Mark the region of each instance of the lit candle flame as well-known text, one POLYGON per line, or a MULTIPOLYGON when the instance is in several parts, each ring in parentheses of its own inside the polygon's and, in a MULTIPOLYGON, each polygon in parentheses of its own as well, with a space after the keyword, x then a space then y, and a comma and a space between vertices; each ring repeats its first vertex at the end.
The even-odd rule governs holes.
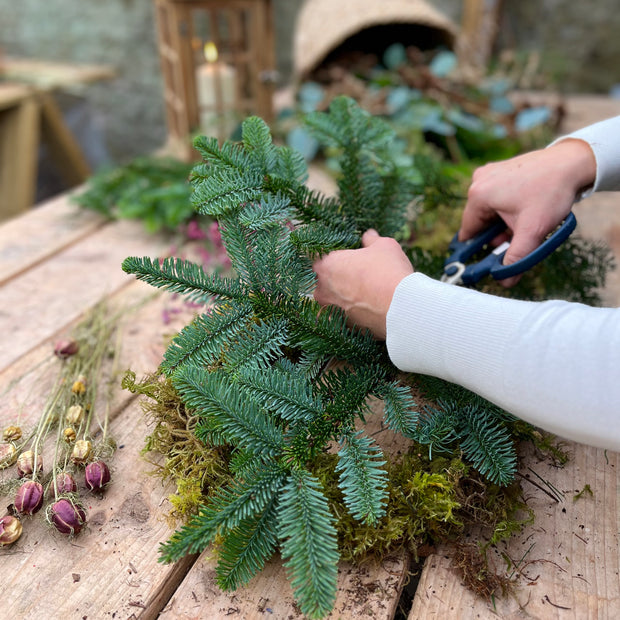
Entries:
POLYGON ((205 43, 204 48, 204 55, 207 62, 211 63, 215 63, 218 59, 218 53, 217 48, 214 42, 210 41, 205 43))

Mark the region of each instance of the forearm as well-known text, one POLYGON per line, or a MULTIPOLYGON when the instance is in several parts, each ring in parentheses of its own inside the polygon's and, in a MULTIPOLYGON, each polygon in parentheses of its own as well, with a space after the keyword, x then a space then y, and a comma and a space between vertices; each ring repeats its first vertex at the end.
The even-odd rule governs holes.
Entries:
POLYGON ((556 301, 539 303, 505 299, 438 282, 420 274, 413 274, 403 280, 397 288, 387 318, 387 346, 392 361, 402 370, 430 374, 461 385, 479 394, 521 418, 563 437, 594 445, 620 450, 620 383, 617 378, 620 367, 620 310, 596 308, 556 301))

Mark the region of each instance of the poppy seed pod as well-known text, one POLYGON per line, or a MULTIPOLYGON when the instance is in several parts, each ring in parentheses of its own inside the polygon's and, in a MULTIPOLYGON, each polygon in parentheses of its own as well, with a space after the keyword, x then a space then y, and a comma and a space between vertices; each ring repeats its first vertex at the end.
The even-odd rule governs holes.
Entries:
POLYGON ((6 428, 3 433, 3 441, 8 442, 18 441, 22 436, 22 429, 18 426, 13 425, 6 428))
POLYGON ((96 461, 87 465, 85 471, 85 483, 88 488, 94 491, 98 491, 103 490, 105 486, 110 480, 110 472, 107 464, 103 461, 96 461))
POLYGON ((74 478, 70 473, 66 472, 61 472, 56 476, 54 484, 55 492, 59 495, 75 492, 77 491, 77 485, 74 478))
POLYGON ((31 515, 37 512, 42 506, 44 493, 42 485, 34 481, 30 480, 23 483, 18 490, 14 501, 14 505, 17 512, 23 514, 31 515))
POLYGON ((61 359, 65 359, 77 353, 79 349, 79 346, 77 342, 73 340, 61 340, 56 343, 54 350, 54 354, 61 359))
POLYGON ((0 518, 0 547, 10 545, 20 538, 22 531, 22 525, 20 520, 16 517, 9 515, 0 518))
POLYGON ((4 469, 16 462, 17 456, 17 450, 15 446, 11 443, 5 444, 0 444, 0 469, 4 469))
POLYGON ((89 459, 92 453, 92 445, 90 441, 86 440, 77 440, 74 445, 71 456, 71 461, 76 464, 82 464, 86 463, 89 459))
POLYGON ((51 506, 49 514, 50 521, 60 533, 68 535, 74 535, 79 533, 86 521, 86 514, 84 510, 79 504, 75 504, 66 499, 60 499, 51 506))
POLYGON ((22 452, 17 459, 17 466, 18 476, 21 478, 28 476, 34 473, 39 474, 43 468, 43 463, 42 456, 38 455, 36 460, 37 464, 35 473, 35 458, 33 450, 27 450, 29 451, 22 452))

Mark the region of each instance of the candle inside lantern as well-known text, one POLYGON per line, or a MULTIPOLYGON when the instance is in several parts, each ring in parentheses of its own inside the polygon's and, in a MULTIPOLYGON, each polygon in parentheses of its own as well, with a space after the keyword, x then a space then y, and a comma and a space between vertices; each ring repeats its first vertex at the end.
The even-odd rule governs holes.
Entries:
POLYGON ((236 79, 236 73, 233 67, 218 60, 218 52, 214 42, 207 42, 204 47, 205 63, 198 66, 196 70, 196 82, 197 96, 200 114, 200 130, 207 135, 216 135, 226 138, 230 137, 235 125, 236 79))

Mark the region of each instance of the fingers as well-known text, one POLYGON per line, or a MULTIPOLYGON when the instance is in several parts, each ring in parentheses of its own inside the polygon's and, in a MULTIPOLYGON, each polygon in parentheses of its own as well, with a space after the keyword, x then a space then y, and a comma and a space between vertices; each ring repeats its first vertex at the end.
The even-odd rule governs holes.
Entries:
POLYGON ((368 247, 381 238, 379 234, 376 230, 372 229, 368 229, 362 236, 362 247, 368 247))

